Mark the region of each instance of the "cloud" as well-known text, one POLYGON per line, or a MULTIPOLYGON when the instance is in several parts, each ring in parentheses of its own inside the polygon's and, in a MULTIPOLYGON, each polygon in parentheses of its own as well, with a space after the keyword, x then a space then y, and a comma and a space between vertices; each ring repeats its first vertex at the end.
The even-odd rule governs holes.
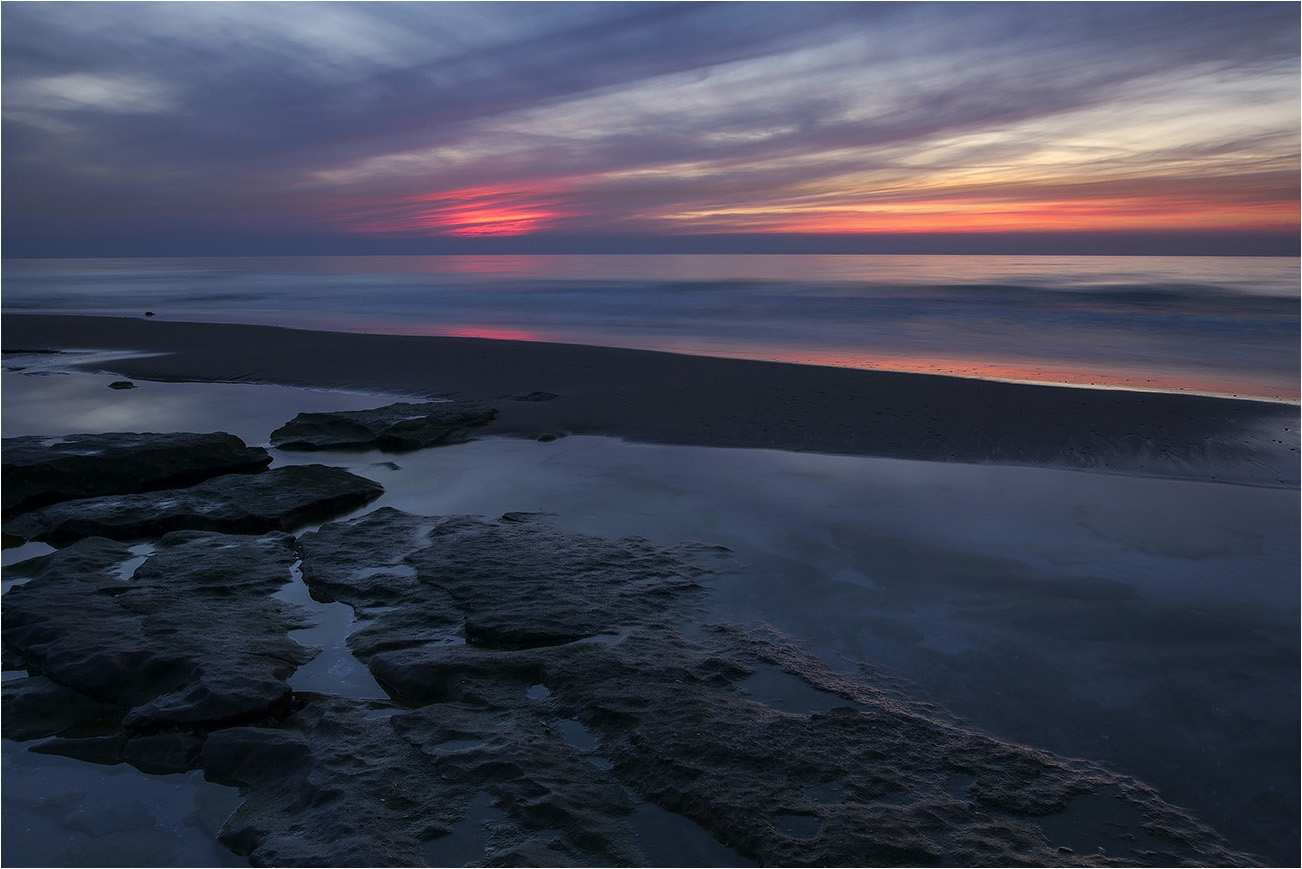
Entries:
POLYGON ((1199 208, 1199 190, 1214 185, 1220 215, 1235 178, 1242 175, 1246 202, 1294 197, 1297 157, 1298 15, 1286 4, 804 4, 182 3, 138 4, 13 3, 2 6, 6 232, 37 224, 52 232, 59 214, 190 214, 229 227, 256 214, 331 231, 403 226, 403 231, 466 232, 474 221, 440 220, 425 202, 453 203, 465 191, 501 190, 532 207, 514 228, 579 232, 647 231, 701 221, 721 232, 724 212, 769 215, 778 229, 800 208, 849 210, 916 197, 935 206, 986 190, 1044 199, 1070 186, 1086 197, 1124 182, 1164 207, 1199 208))

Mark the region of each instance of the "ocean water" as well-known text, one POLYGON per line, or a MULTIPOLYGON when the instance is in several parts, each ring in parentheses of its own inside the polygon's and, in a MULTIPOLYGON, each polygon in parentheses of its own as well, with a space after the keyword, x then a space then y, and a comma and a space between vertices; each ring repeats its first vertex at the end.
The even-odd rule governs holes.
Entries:
POLYGON ((142 316, 147 309, 162 319, 265 324, 338 331, 465 336, 587 344, 852 367, 940 373, 997 379, 1230 395, 1298 402, 1299 264, 1298 258, 768 255, 589 255, 581 256, 281 257, 208 259, 6 260, 0 301, 5 311, 142 316))

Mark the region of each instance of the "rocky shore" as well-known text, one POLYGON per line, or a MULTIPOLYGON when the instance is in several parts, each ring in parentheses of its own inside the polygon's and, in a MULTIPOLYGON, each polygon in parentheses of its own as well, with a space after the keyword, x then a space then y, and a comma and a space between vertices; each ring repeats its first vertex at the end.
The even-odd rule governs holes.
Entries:
MULTIPOLYGON (((704 830, 720 865, 1255 865, 1191 815, 1161 800, 1151 786, 1098 765, 995 739, 879 680, 867 665, 856 676, 833 670, 773 629, 720 622, 705 615, 703 577, 732 569, 728 550, 700 542, 667 547, 638 537, 611 538, 558 530, 543 515, 420 516, 389 508, 357 513, 380 493, 380 485, 337 468, 313 464, 267 470, 260 454, 227 435, 131 435, 5 441, 6 540, 45 539, 63 548, 11 567, 3 614, 4 668, 28 674, 4 683, 4 735, 37 751, 157 773, 202 769, 208 779, 239 788, 244 801, 219 834, 223 844, 255 865, 446 865, 452 842, 481 834, 481 865, 667 865, 664 845, 642 823, 653 813, 673 831, 704 830), (312 619, 275 592, 301 580, 316 599, 344 602, 355 614, 347 645, 389 698, 366 700, 291 689, 289 676, 318 653, 289 636, 312 619), (135 469, 119 459, 122 451, 171 456, 135 469), (59 482, 72 460, 80 490, 59 482), (147 545, 143 563, 128 545, 147 545)), ((461 440, 493 422, 492 408, 438 403, 297 419, 271 437, 282 448, 412 449, 461 440)))

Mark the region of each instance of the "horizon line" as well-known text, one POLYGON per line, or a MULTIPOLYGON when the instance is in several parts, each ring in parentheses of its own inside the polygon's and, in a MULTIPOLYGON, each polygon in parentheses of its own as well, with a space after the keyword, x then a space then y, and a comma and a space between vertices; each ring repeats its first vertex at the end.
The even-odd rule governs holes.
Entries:
POLYGON ((482 237, 360 238, 321 234, 276 236, 242 234, 159 236, 130 239, 71 239, 7 238, 0 241, 0 257, 7 260, 40 259, 301 256, 359 256, 512 255, 739 254, 1073 256, 1197 256, 1302 257, 1302 234, 1294 232, 1201 231, 1107 232, 892 233, 852 234, 742 233, 679 236, 523 235, 482 237))

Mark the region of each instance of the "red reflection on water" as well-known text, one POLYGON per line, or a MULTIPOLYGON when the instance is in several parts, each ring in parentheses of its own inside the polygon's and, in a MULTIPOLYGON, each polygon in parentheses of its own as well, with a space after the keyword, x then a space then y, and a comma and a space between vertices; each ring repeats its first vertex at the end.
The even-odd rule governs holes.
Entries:
POLYGON ((424 331, 419 334, 440 335, 454 337, 466 337, 513 341, 544 341, 548 339, 544 334, 527 330, 512 328, 473 326, 454 326, 424 331))

